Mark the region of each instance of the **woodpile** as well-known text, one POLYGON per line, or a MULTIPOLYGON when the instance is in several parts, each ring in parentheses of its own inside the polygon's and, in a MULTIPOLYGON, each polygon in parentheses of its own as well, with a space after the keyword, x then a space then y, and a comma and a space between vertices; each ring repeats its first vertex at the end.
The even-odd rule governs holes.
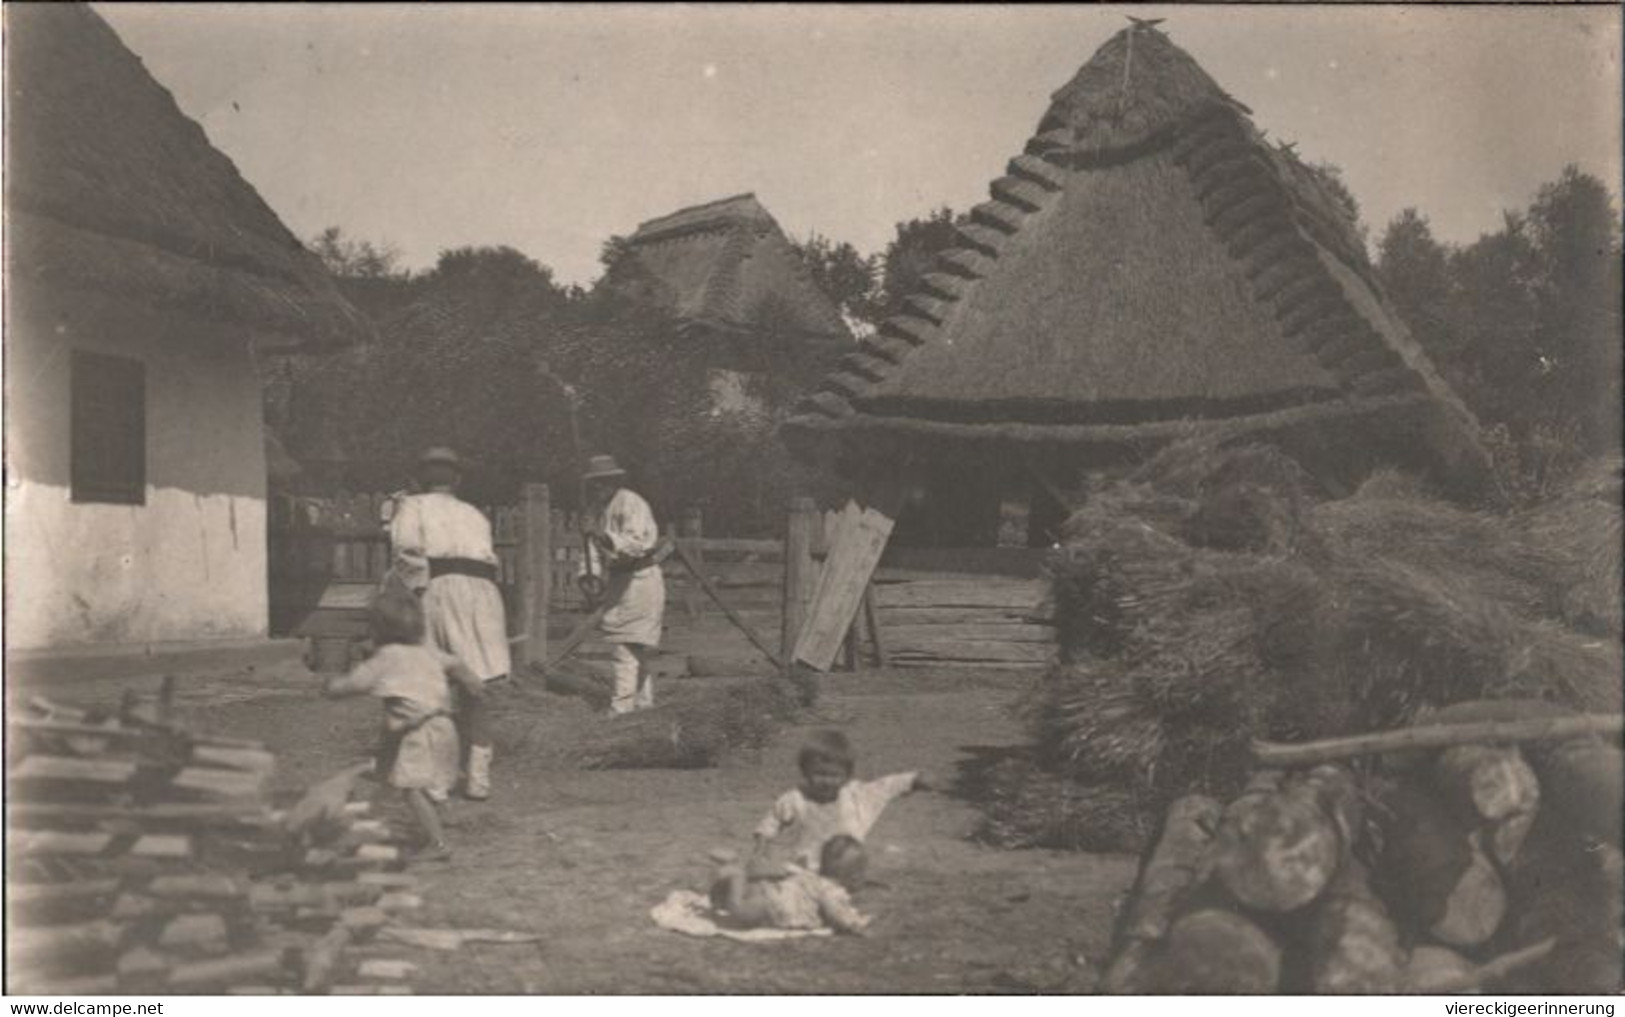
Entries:
POLYGON ((1565 713, 1544 703, 1472 702, 1440 710, 1407 729, 1295 746, 1257 745, 1262 767, 1227 805, 1204 795, 1184 795, 1169 806, 1122 916, 1105 988, 1118 993, 1426 993, 1476 991, 1601 994, 1621 991, 1625 942, 1618 781, 1625 768, 1619 746, 1620 718, 1565 713), (1608 804, 1593 798, 1610 780, 1617 796, 1608 804), (1274 759, 1307 760, 1291 767, 1269 765, 1274 759), (1587 802, 1581 810, 1556 805, 1563 800, 1587 802))
POLYGON ((286 810, 272 808, 268 784, 277 760, 259 742, 203 734, 169 722, 166 695, 156 705, 127 702, 119 712, 103 715, 35 698, 8 717, 8 989, 29 994, 288 993, 338 991, 341 980, 357 981, 345 991, 409 991, 395 981, 383 986, 356 967, 353 948, 369 940, 397 914, 420 905, 396 838, 385 823, 369 816, 369 802, 352 800, 358 779, 371 764, 360 764, 317 785, 286 810))

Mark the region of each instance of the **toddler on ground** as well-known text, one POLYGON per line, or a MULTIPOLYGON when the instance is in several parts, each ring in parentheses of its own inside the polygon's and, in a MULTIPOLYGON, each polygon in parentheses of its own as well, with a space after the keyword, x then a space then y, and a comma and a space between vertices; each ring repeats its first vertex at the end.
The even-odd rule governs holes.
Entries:
POLYGON ((774 863, 758 856, 747 865, 732 863, 720 868, 710 892, 711 906, 731 924, 743 928, 816 929, 827 926, 838 932, 861 935, 870 921, 855 908, 848 893, 862 884, 867 860, 862 843, 848 835, 835 835, 825 842, 820 853, 820 875, 796 864, 774 863))
POLYGON ((369 613, 375 652, 346 675, 329 678, 324 691, 331 696, 371 695, 384 701, 383 738, 375 771, 391 786, 401 789, 405 803, 424 835, 425 845, 416 857, 422 860, 447 860, 450 856, 436 803, 444 801, 458 780, 460 756, 458 735, 454 720, 453 681, 466 697, 477 700, 483 688, 479 679, 455 658, 422 645, 425 622, 417 597, 407 593, 387 590, 376 598, 369 613))
POLYGON ((913 790, 931 790, 931 784, 918 772, 899 773, 868 781, 854 780, 855 756, 846 736, 837 730, 816 733, 798 755, 798 763, 802 776, 802 785, 781 795, 755 830, 757 858, 776 852, 791 863, 817 872, 821 871, 821 851, 832 838, 843 834, 861 844, 890 801, 913 790))

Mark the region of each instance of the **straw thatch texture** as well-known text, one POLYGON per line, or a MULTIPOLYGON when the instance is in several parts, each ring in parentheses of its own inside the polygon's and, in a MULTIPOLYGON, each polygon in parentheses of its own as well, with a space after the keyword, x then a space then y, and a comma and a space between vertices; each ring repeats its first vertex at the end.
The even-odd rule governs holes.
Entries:
POLYGON ((365 319, 342 299, 316 257, 304 249, 255 191, 100 18, 82 3, 24 4, 7 11, 8 189, 8 268, 13 277, 114 294, 308 345, 334 345, 366 335, 365 319))
MULTIPOLYGON (((1081 786, 1063 798, 1030 789, 997 786, 986 795, 990 823, 1003 843, 1017 841, 1014 815, 1027 815, 1032 842, 1076 847, 1082 842, 1048 839, 1055 831, 1087 825, 1085 804, 1116 791, 1155 811, 1181 793, 1236 794, 1249 769, 1249 740, 1314 738, 1397 726, 1424 709, 1477 698, 1543 698, 1587 710, 1618 711, 1621 699, 1619 630, 1607 639, 1573 626, 1596 616, 1573 611, 1572 590, 1583 585, 1592 562, 1535 538, 1540 511, 1525 519, 1470 512, 1430 498, 1390 475, 1379 475, 1347 499, 1329 500, 1296 464, 1269 448, 1223 449, 1195 442, 1176 445, 1128 477, 1100 486, 1066 526, 1064 551, 1052 565, 1055 613, 1063 659, 1027 704, 1036 764, 1045 775, 1037 787, 1081 786), (1047 794, 1064 824, 1041 807, 1047 794)), ((1120 798, 1112 798, 1104 822, 1119 830, 1120 798)))
POLYGON ((832 340, 850 340, 850 335, 836 307, 813 283, 775 220, 752 194, 744 194, 688 208, 642 223, 627 241, 635 277, 658 307, 685 325, 747 331, 768 330, 832 340))
POLYGON ((1159 31, 1136 26, 1112 38, 1058 94, 1037 132, 961 230, 962 246, 946 251, 900 314, 884 323, 853 364, 830 376, 785 425, 786 440, 814 457, 844 438, 861 447, 883 432, 943 442, 983 439, 1080 446, 1157 444, 1195 427, 1216 432, 1319 430, 1328 422, 1351 420, 1368 434, 1414 434, 1436 474, 1472 494, 1488 484, 1488 460, 1477 440, 1477 425, 1385 303, 1345 208, 1295 156, 1265 143, 1240 107, 1159 31))

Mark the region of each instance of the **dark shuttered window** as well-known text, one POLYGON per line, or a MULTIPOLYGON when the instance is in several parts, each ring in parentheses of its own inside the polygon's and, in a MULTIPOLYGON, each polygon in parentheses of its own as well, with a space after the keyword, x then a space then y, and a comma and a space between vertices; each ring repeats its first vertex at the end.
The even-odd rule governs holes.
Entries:
POLYGON ((144 505, 146 478, 146 424, 144 364, 138 360, 74 350, 71 365, 70 428, 71 495, 73 501, 144 505))

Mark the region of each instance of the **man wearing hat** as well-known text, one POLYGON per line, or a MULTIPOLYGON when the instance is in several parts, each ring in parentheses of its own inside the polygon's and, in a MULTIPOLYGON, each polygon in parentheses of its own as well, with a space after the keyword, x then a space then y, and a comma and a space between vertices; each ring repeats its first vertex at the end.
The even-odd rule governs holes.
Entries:
MULTIPOLYGON (((504 608, 497 582, 497 563, 489 520, 477 509, 454 494, 462 475, 462 464, 455 452, 446 447, 431 447, 418 460, 423 493, 401 497, 390 522, 395 574, 421 596, 429 643, 454 656, 484 682, 505 678, 511 669, 504 608)), ((488 798, 492 747, 483 712, 476 706, 465 719, 468 743, 465 794, 474 800, 488 798)))
POLYGON ((659 563, 663 549, 651 507, 642 497, 623 485, 626 474, 610 455, 591 456, 583 479, 588 517, 586 574, 602 578, 604 585, 603 595, 609 606, 600 623, 602 635, 612 646, 612 665, 615 679, 611 711, 618 714, 653 706, 653 690, 648 664, 660 641, 666 592, 659 563))

